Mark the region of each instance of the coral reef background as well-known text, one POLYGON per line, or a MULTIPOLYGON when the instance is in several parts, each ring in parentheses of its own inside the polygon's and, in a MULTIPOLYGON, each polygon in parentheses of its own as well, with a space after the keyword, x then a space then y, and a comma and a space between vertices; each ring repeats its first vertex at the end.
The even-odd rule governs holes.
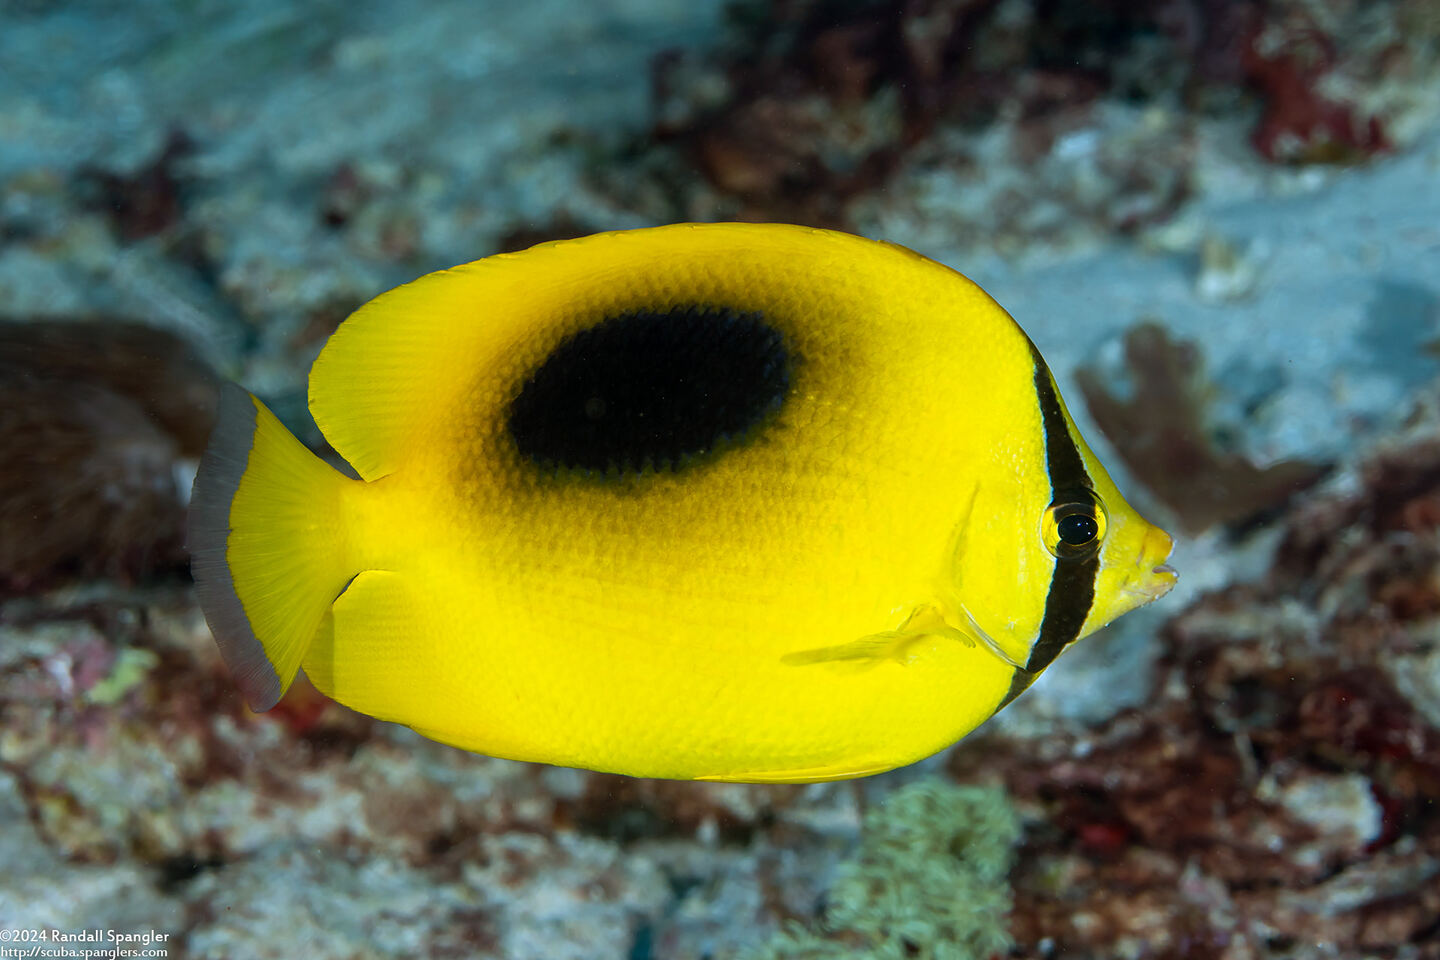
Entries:
POLYGON ((1440 10, 1432 0, 669 0, 220 3, 0 1, 0 865, 0 929, 165 931, 168 957, 618 957, 1440 958, 1440 56, 1440 10), (1082 427, 1150 515, 1182 533, 1177 592, 1067 653, 1032 690, 966 742, 913 768, 851 784, 752 787, 644 781, 474 757, 344 710, 302 684, 271 714, 253 716, 238 699, 194 604, 181 539, 185 501, 222 376, 243 380, 324 453, 304 406, 305 373, 328 333, 359 302, 424 272, 546 239, 659 222, 730 218, 819 223, 907 244, 974 277, 1014 314, 1048 357, 1082 427))

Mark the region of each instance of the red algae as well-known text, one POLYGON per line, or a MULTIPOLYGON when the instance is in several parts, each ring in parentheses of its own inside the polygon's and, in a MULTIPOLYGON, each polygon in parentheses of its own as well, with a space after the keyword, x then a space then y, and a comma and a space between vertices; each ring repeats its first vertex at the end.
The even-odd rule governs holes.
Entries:
POLYGON ((1252 144, 1266 160, 1296 163, 1355 163, 1392 148, 1379 117, 1360 115, 1354 105, 1331 101, 1321 91, 1326 74, 1332 70, 1337 56, 1334 39, 1314 28, 1290 31, 1281 42, 1280 49, 1265 52, 1265 34, 1258 28, 1245 47, 1245 70, 1248 82, 1259 91, 1265 103, 1263 116, 1252 135, 1252 144))

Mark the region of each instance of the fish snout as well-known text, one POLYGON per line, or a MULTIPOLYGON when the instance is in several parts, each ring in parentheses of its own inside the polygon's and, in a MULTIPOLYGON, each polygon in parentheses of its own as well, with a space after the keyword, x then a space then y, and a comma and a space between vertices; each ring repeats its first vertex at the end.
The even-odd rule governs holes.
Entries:
POLYGON ((1174 547, 1173 538, 1165 531, 1152 525, 1146 532, 1134 572, 1127 587, 1150 600, 1158 599, 1173 588, 1177 580, 1177 571, 1166 562, 1174 547))

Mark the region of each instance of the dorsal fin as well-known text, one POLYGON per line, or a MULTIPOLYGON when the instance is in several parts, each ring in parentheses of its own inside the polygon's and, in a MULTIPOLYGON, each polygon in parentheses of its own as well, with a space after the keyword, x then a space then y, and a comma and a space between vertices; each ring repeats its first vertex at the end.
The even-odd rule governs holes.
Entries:
POLYGON ((466 372, 456 359, 467 355, 486 313, 487 288, 496 286, 497 273, 488 261, 479 261, 425 276, 383 294, 359 308, 336 331, 317 358, 310 376, 309 403, 312 414, 327 440, 367 482, 393 472, 414 436, 424 435, 463 384, 466 372))

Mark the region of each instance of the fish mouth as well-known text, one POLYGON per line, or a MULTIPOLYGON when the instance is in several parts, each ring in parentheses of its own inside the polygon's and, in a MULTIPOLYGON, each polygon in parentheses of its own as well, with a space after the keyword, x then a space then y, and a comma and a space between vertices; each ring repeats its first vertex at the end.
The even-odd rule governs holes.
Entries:
POLYGON ((1168 564, 1160 564, 1153 568, 1149 575, 1137 585, 1137 591, 1151 600, 1158 599, 1168 593, 1175 585, 1178 579, 1178 572, 1168 564))

